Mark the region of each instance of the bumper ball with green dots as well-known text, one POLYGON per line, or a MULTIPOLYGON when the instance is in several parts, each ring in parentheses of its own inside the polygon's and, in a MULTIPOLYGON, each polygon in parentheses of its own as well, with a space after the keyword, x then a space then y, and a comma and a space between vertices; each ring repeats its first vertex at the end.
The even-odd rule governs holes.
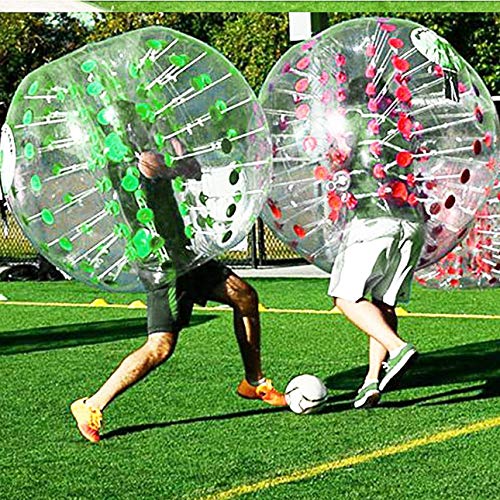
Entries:
POLYGON ((252 90, 232 64, 214 49, 191 37, 164 27, 149 27, 89 45, 43 66, 24 78, 14 97, 2 133, 2 186, 20 226, 36 248, 55 265, 77 279, 107 290, 134 291, 164 283, 229 249, 245 237, 257 217, 268 194, 271 174, 271 143, 265 117, 252 90), (143 153, 153 154, 160 166, 159 175, 152 176, 137 167, 143 153))
POLYGON ((372 219, 382 217, 395 217, 425 224, 426 238, 419 265, 426 266, 442 257, 462 239, 469 229, 476 212, 486 200, 498 172, 499 146, 499 123, 493 102, 482 80, 466 61, 443 39, 429 29, 402 19, 362 18, 341 23, 294 47, 279 60, 269 74, 261 92, 261 100, 270 124, 275 155, 272 191, 263 212, 263 219, 279 237, 320 268, 330 271, 344 233, 353 218, 372 219))

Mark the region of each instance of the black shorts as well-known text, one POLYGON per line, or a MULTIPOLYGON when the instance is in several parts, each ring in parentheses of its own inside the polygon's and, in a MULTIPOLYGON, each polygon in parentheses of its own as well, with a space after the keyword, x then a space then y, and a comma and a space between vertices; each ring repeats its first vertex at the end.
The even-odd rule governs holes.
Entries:
POLYGON ((148 291, 147 298, 147 318, 148 334, 163 332, 178 332, 189 324, 194 303, 204 306, 212 297, 212 292, 216 286, 225 281, 232 272, 230 268, 217 261, 210 261, 179 277, 175 282, 154 290, 148 291))

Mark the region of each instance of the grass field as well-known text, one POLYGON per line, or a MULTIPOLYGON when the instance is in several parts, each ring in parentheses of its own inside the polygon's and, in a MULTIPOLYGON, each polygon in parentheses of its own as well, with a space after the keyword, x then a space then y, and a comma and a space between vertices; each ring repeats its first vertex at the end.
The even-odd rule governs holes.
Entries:
POLYGON ((67 409, 71 401, 94 391, 127 353, 140 345, 145 324, 143 309, 84 307, 98 297, 122 306, 142 297, 102 294, 77 283, 1 283, 0 292, 10 300, 0 304, 0 394, 2 421, 0 432, 0 498, 212 498, 311 499, 364 498, 499 499, 500 455, 500 356, 498 290, 445 292, 415 288, 409 314, 400 318, 401 332, 416 344, 423 355, 398 390, 386 394, 380 407, 366 411, 351 410, 351 396, 363 376, 367 341, 339 315, 329 313, 324 280, 264 279, 252 280, 267 311, 262 311, 264 364, 279 389, 295 374, 311 372, 325 379, 331 398, 321 414, 302 416, 236 397, 234 391, 243 373, 231 328, 231 313, 211 308, 196 311, 192 327, 183 331, 175 357, 121 397, 105 413, 104 439, 98 446, 82 441, 67 409), (25 305, 26 301, 71 303, 75 306, 25 305))

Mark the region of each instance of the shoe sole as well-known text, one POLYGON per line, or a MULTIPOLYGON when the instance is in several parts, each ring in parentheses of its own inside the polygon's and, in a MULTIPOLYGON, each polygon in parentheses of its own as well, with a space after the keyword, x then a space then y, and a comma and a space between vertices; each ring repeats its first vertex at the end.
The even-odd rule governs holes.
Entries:
POLYGON ((363 399, 355 401, 353 404, 354 408, 359 409, 366 409, 371 408, 377 405, 380 400, 381 395, 379 391, 369 391, 363 399))
POLYGON ((388 387, 394 387, 396 383, 400 380, 406 371, 411 367, 418 357, 418 352, 415 350, 409 350, 405 355, 393 369, 391 372, 382 379, 379 385, 379 391, 388 390, 388 387))

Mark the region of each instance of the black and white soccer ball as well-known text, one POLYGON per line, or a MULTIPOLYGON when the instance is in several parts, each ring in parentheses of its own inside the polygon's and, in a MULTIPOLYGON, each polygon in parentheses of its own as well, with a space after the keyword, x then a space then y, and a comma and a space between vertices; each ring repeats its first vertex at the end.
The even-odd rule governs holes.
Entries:
POLYGON ((308 374, 305 374, 294 377, 287 385, 285 391, 285 399, 291 411, 297 414, 307 414, 315 412, 319 410, 327 400, 327 389, 322 380, 313 375, 308 374))

